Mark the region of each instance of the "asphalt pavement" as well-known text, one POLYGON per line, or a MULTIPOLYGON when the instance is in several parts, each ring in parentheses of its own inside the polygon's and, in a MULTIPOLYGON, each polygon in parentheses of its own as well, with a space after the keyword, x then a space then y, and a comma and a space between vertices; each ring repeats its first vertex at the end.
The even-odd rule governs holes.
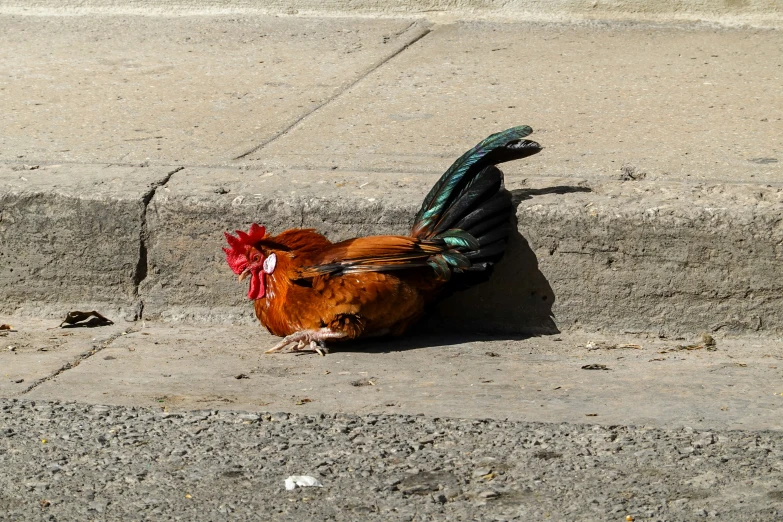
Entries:
POLYGON ((357 415, 258 414, 211 410, 169 413, 142 407, 113 407, 57 402, 1 399, 0 460, 0 518, 11 521, 48 520, 384 520, 419 521, 450 520, 559 520, 592 521, 664 520, 671 521, 712 520, 769 522, 783 518, 783 441, 780 433, 654 428, 643 426, 600 426, 438 418, 402 415, 357 415), (323 487, 284 488, 287 477, 304 475, 317 479, 323 487))

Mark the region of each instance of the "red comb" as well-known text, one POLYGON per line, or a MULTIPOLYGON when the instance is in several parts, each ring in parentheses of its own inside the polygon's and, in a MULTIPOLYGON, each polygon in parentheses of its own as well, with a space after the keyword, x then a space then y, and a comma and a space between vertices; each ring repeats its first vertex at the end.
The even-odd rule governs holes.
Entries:
POLYGON ((265 228, 253 222, 248 233, 238 230, 235 231, 237 235, 236 237, 226 232, 224 233, 230 248, 223 248, 226 255, 226 260, 230 267, 236 274, 240 274, 247 268, 248 264, 246 255, 248 247, 253 246, 265 237, 265 228))

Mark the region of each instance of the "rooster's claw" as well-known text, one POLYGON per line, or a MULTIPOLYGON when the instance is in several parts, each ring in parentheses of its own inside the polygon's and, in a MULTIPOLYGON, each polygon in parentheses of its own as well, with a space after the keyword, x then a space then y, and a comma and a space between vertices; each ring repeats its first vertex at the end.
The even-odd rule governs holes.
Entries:
POLYGON ((303 330, 290 335, 286 337, 273 347, 264 353, 273 353, 282 351, 288 344, 297 343, 291 350, 292 352, 303 351, 306 347, 323 356, 329 351, 323 342, 328 339, 338 339, 346 336, 345 332, 336 332, 327 328, 323 328, 319 330, 303 330))

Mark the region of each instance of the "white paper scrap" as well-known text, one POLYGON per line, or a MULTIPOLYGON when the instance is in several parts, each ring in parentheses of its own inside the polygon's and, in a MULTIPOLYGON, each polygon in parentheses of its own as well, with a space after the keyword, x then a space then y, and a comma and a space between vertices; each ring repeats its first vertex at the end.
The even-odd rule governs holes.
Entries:
POLYGON ((294 490, 296 486, 303 487, 323 487, 323 485, 320 481, 313 477, 309 476, 289 476, 285 481, 285 490, 294 490))

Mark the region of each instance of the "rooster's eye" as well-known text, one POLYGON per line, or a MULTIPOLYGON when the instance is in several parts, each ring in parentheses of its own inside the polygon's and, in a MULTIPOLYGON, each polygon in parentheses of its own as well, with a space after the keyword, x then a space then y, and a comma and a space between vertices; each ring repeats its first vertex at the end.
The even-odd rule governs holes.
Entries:
POLYGON ((254 262, 258 262, 260 258, 258 254, 257 254, 253 256, 252 261, 254 262))

